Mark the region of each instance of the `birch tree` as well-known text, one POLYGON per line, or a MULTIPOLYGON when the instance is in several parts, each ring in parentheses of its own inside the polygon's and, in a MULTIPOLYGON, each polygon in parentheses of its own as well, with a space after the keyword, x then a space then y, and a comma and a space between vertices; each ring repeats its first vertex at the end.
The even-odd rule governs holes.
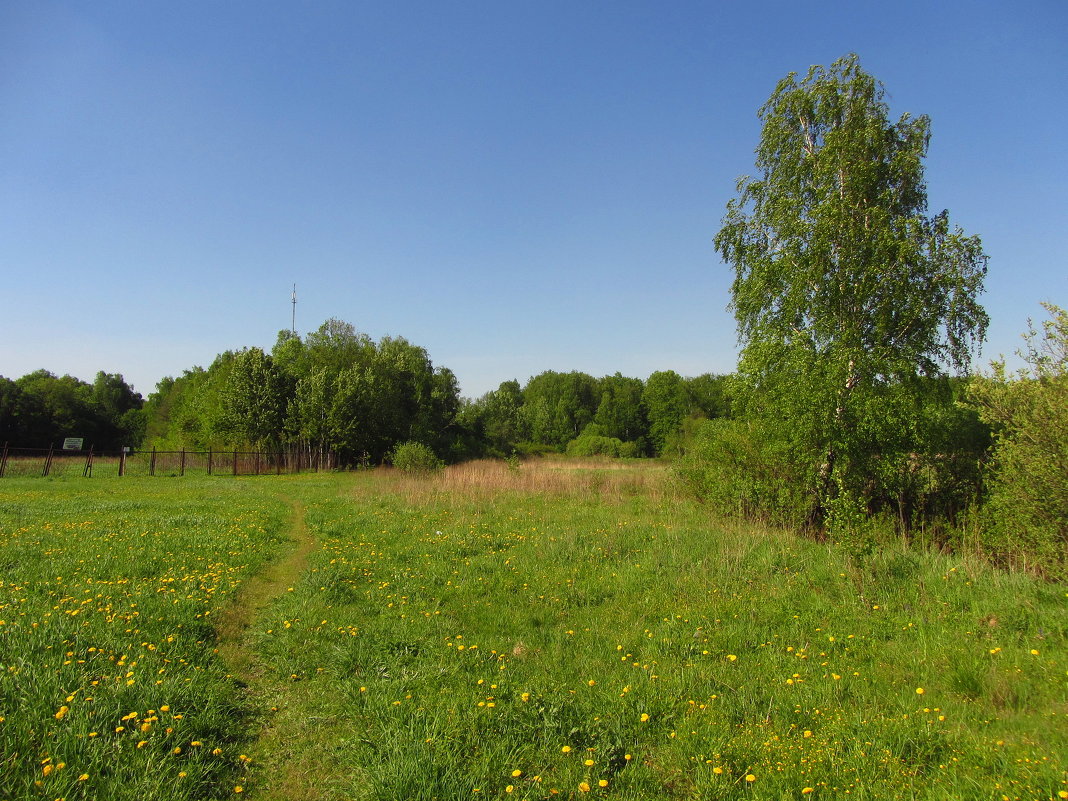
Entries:
POLYGON ((756 154, 756 175, 740 178, 714 245, 734 272, 731 306, 736 318, 742 351, 739 368, 745 407, 766 433, 778 440, 810 502, 803 513, 809 523, 845 521, 869 510, 892 473, 906 469, 925 377, 967 371, 973 352, 984 338, 988 317, 976 298, 982 292, 987 262, 980 240, 951 225, 946 211, 929 217, 923 165, 930 137, 930 119, 906 114, 892 122, 882 85, 862 70, 854 54, 825 67, 813 66, 804 78, 789 73, 758 113, 764 127, 756 154))

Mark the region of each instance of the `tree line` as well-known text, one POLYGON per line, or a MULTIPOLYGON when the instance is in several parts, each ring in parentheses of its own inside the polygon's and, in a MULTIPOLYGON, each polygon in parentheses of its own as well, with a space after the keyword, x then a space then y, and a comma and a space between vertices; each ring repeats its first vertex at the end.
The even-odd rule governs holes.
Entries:
POLYGON ((80 437, 98 450, 114 450, 141 443, 145 433, 144 399, 123 380, 122 375, 99 372, 91 384, 68 375, 60 377, 42 369, 13 380, 0 375, 0 444, 31 448, 58 446, 65 437, 80 437))
POLYGON ((194 449, 243 447, 334 453, 343 465, 378 464, 388 460, 399 445, 418 441, 445 461, 557 451, 593 455, 641 457, 659 455, 678 447, 683 420, 693 416, 714 417, 728 413, 727 378, 708 375, 686 379, 671 371, 656 372, 645 381, 620 375, 596 378, 584 373, 546 371, 523 384, 511 379, 476 400, 463 399, 451 369, 434 366, 426 350, 399 337, 386 337, 376 342, 344 321, 332 319, 304 338, 283 330, 270 353, 256 347, 221 353, 207 369, 195 368, 176 378, 164 378, 145 404, 146 441, 157 448, 194 449))
POLYGON ((725 417, 730 413, 730 376, 683 377, 672 371, 656 371, 644 381, 619 374, 597 378, 582 372, 545 371, 522 384, 512 379, 473 401, 461 397, 453 371, 433 364, 426 350, 396 336, 375 341, 344 321, 332 319, 304 337, 282 330, 270 352, 256 347, 221 352, 207 368, 193 367, 177 377, 163 378, 145 401, 117 375, 99 374, 93 384, 40 371, 15 380, 0 379, 0 443, 28 447, 56 446, 66 436, 79 436, 99 451, 129 446, 176 450, 238 449, 302 451, 309 454, 331 452, 342 466, 379 464, 389 459, 399 445, 417 441, 445 461, 557 452, 583 456, 642 457, 670 455, 683 449, 687 421, 725 417))

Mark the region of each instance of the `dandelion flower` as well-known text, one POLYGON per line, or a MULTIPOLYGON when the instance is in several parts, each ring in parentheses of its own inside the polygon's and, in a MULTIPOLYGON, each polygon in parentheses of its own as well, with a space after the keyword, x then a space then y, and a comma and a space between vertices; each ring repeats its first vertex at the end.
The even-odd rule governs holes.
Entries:
POLYGON ((738 657, 734 654, 730 654, 726 656, 727 660, 732 662, 736 661, 738 657))
POLYGON ((511 774, 513 778, 517 778, 521 776, 522 775, 522 771, 518 769, 516 769, 511 774))
POLYGON ((811 794, 814 790, 814 788, 807 786, 801 790, 802 795, 803 794, 811 794))
POLYGON ((584 764, 588 767, 593 766, 595 763, 593 759, 585 759, 584 764))
POLYGON ((598 786, 602 788, 607 787, 609 782, 605 779, 600 779, 598 782, 598 786))
POLYGON ((55 714, 55 719, 60 720, 66 715, 69 710, 69 707, 63 704, 55 714))
POLYGON ((745 778, 746 782, 751 783, 756 781, 756 778, 754 774, 747 774, 745 778))
POLYGON ((926 692, 925 691, 923 687, 917 687, 915 691, 917 695, 922 695, 926 692))
POLYGON ((78 780, 79 782, 85 781, 89 779, 89 775, 86 773, 82 773, 84 774, 79 775, 78 780))
POLYGON ((642 713, 640 718, 641 722, 646 722, 649 720, 650 716, 646 713, 642 713))
POLYGON ((566 745, 561 748, 561 752, 567 754, 565 753, 570 753, 572 749, 569 745, 566 745))
POLYGON ((587 782, 583 781, 579 783, 578 788, 581 792, 585 793, 590 791, 590 786, 587 782))

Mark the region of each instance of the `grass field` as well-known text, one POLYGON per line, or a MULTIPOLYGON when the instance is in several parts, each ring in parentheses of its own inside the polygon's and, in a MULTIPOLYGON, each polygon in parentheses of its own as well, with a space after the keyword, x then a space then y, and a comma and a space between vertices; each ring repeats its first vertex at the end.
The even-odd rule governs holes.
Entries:
POLYGON ((468 464, 422 480, 386 472, 250 478, 3 479, 0 492, 0 799, 77 798, 455 799, 460 798, 1068 798, 1068 587, 937 554, 886 548, 860 562, 834 547, 774 531, 710 519, 703 508, 673 494, 664 469, 568 463, 468 464))

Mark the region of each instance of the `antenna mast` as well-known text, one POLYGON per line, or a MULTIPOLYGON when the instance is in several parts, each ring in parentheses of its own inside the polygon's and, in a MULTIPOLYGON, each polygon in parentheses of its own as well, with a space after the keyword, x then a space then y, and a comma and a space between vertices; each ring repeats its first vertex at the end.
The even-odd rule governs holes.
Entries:
POLYGON ((296 285, 294 282, 293 286, 292 297, 292 312, 291 331, 294 335, 296 334, 295 327, 295 313, 297 301, 296 289, 296 285))

